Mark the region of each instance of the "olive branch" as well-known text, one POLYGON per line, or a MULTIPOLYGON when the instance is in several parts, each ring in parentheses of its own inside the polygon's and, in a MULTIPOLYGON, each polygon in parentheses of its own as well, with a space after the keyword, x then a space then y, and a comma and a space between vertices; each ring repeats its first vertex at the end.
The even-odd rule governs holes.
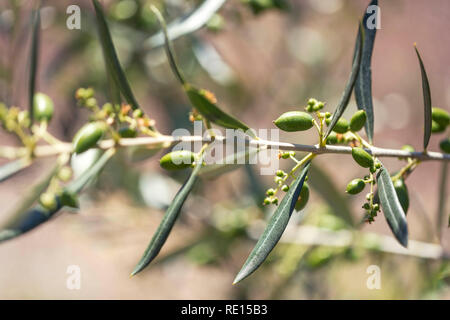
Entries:
MULTIPOLYGON (((249 126, 220 108, 214 95, 209 91, 197 88, 188 82, 178 66, 163 16, 153 5, 152 11, 160 22, 165 49, 171 68, 192 106, 190 120, 203 122, 209 131, 214 124, 223 128, 246 131, 247 146, 256 150, 277 149, 281 159, 291 160, 294 164, 289 172, 278 170, 274 178, 276 186, 267 190, 263 204, 277 206, 265 229, 233 283, 237 283, 252 274, 265 260, 281 238, 294 211, 300 211, 306 206, 309 196, 308 182, 311 165, 315 157, 325 154, 351 154, 357 164, 367 169, 367 175, 353 180, 348 184, 346 192, 353 195, 362 192, 368 183, 370 190, 362 207, 366 213, 362 220, 370 223, 374 221, 378 213, 382 211, 397 241, 404 247, 408 247, 408 229, 406 215, 409 205, 409 198, 405 180, 423 161, 440 161, 446 164, 450 159, 450 141, 448 137, 439 144, 444 153, 427 150, 431 134, 443 133, 450 124, 450 115, 444 109, 432 108, 430 86, 424 64, 418 50, 415 46, 421 72, 424 103, 424 130, 423 151, 415 151, 409 145, 399 150, 378 147, 373 144, 373 110, 370 67, 376 29, 370 30, 366 28, 367 13, 359 23, 351 70, 340 101, 333 113, 322 111, 326 104, 311 97, 303 109, 284 113, 273 122, 279 129, 289 132, 303 131, 315 128, 318 134, 318 144, 306 145, 260 139, 249 126), (407 163, 392 176, 378 158, 398 158, 407 163), (342 117, 353 92, 359 109, 349 121, 342 117), (299 160, 295 151, 308 153, 299 160), (368 142, 358 132, 364 128, 368 142), (281 202, 277 196, 284 192, 281 202)), ((160 159, 161 168, 172 170, 193 168, 189 177, 175 197, 132 275, 139 273, 153 261, 163 246, 180 214, 183 205, 204 169, 208 168, 203 159, 213 143, 228 143, 227 138, 211 131, 209 136, 172 136, 159 133, 154 120, 143 112, 120 64, 102 7, 97 0, 93 0, 99 35, 110 87, 110 102, 99 106, 93 88, 79 88, 75 94, 79 106, 91 112, 91 120, 79 130, 72 142, 60 141, 47 130, 55 108, 50 97, 35 90, 40 27, 39 9, 34 15, 33 23, 29 94, 30 107, 28 111, 0 104, 0 121, 4 129, 18 138, 23 147, 0 146, 0 157, 11 161, 0 168, 0 183, 32 164, 39 157, 57 157, 57 163, 47 177, 34 186, 24 202, 15 211, 12 219, 0 231, 0 242, 15 238, 37 227, 50 219, 63 208, 79 208, 78 194, 96 177, 120 148, 147 152, 149 158, 158 150, 166 149, 180 142, 199 142, 203 145, 199 152, 175 151, 167 154, 160 159), (94 148, 104 151, 81 176, 73 178, 69 164, 70 157, 94 148)), ((373 0, 370 5, 378 3, 373 0)), ((444 207, 441 199, 440 207, 444 207)))

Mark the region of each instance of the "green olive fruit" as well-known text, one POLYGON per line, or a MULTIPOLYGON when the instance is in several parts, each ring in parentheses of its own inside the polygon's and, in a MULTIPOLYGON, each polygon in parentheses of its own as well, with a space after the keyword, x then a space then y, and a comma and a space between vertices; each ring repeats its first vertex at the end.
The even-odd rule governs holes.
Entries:
POLYGON ((440 126, 445 127, 449 125, 450 121, 450 115, 446 110, 439 108, 433 107, 432 110, 432 120, 433 120, 439 124, 440 126))
POLYGON ((447 138, 443 140, 440 143, 440 148, 443 152, 448 153, 450 153, 450 138, 447 138))
POLYGON ((363 110, 359 110, 353 115, 350 121, 350 130, 354 132, 356 132, 362 129, 364 126, 367 119, 367 116, 365 111, 363 110))
POLYGON ((177 150, 179 151, 174 151, 167 154, 163 156, 160 160, 160 166, 167 170, 180 170, 185 169, 189 167, 194 163, 195 159, 195 154, 190 151, 182 150, 177 150))
POLYGON ((431 132, 434 133, 440 133, 445 131, 446 127, 433 120, 432 119, 432 123, 431 132))
POLYGON ((313 107, 313 111, 319 111, 324 108, 324 104, 323 102, 320 102, 316 103, 313 107))
POLYGON ((97 143, 103 136, 107 128, 106 123, 98 121, 96 122, 92 122, 85 125, 81 128, 75 136, 73 141, 74 149, 76 154, 82 153, 95 146, 97 143))
POLYGON ((51 119, 53 115, 54 111, 54 104, 51 98, 45 94, 41 93, 37 93, 34 95, 33 104, 33 114, 35 119, 40 122, 44 121, 49 122, 51 119))
POLYGON ((78 209, 79 207, 79 203, 77 195, 69 192, 67 191, 65 191, 61 194, 60 199, 61 205, 66 207, 78 209))
POLYGON ((295 205, 295 209, 298 211, 304 209, 309 199, 309 193, 310 195, 309 186, 306 182, 303 185, 299 195, 299 197, 295 205))
POLYGON ((58 173, 58 177, 61 181, 66 182, 70 180, 72 178, 73 172, 71 168, 67 166, 65 166, 61 168, 58 173))
POLYGON ((57 206, 57 200, 54 194, 49 192, 44 192, 46 193, 41 194, 39 201, 42 206, 43 207, 49 210, 52 210, 56 208, 57 206))
POLYGON ((337 122, 334 127, 333 130, 334 131, 341 134, 346 133, 349 129, 349 125, 348 121, 344 118, 341 117, 337 122))
POLYGON ((328 136, 326 140, 326 143, 332 145, 337 144, 338 142, 338 138, 336 133, 332 131, 328 136))
POLYGON ((354 147, 356 148, 352 148, 352 156, 355 161, 361 166, 365 168, 373 168, 374 166, 374 161, 372 156, 367 152, 363 149, 359 147, 354 147))
POLYGON ((313 119, 311 115, 305 112, 299 111, 290 111, 292 112, 287 112, 281 115, 278 119, 274 121, 274 124, 280 129, 284 131, 291 132, 302 131, 310 129, 313 125, 313 119))
POLYGON ((405 185, 403 178, 402 180, 401 178, 394 181, 393 182, 394 188, 395 190, 400 203, 406 215, 409 207, 409 199, 408 190, 406 184, 405 185))
POLYGON ((353 195, 360 193, 365 187, 365 184, 363 180, 361 179, 354 179, 347 185, 346 192, 353 195))
POLYGON ((119 134, 122 138, 135 138, 137 136, 137 132, 136 130, 129 127, 124 127, 118 130, 119 134))

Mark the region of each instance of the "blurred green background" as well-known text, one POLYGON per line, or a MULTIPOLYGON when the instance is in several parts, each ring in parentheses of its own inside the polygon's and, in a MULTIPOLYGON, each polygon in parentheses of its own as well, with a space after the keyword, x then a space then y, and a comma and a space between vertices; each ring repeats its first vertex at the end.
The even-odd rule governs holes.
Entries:
MULTIPOLYGON (((116 156, 93 187, 83 194, 80 213, 65 213, 23 237, 0 245, 0 299, 237 299, 446 299, 450 298, 450 235, 447 227, 448 205, 443 220, 438 219, 438 194, 441 163, 423 163, 408 179, 411 203, 408 220, 412 244, 406 252, 394 240, 381 213, 373 224, 355 230, 348 226, 345 216, 361 221, 363 196, 351 197, 344 194, 347 182, 366 173, 346 155, 325 155, 317 158, 309 179, 312 191, 308 207, 294 216, 285 236, 260 269, 248 279, 235 286, 231 284, 274 208, 260 206, 266 189, 273 186, 272 176, 260 176, 258 166, 245 166, 219 177, 205 177, 185 205, 182 215, 155 263, 138 276, 129 279, 128 275, 140 257, 163 214, 187 173, 168 174, 159 168, 158 160, 164 151, 149 160, 131 164, 123 153, 116 156), (67 290, 66 285, 68 265, 78 265, 81 269, 81 290, 67 290), (366 283, 370 275, 366 271, 371 264, 381 267, 381 290, 368 290, 366 283)), ((298 109, 310 96, 327 102, 327 111, 334 111, 349 74, 358 21, 369 1, 316 0, 229 0, 204 28, 174 40, 174 45, 181 67, 189 81, 215 93, 221 105, 254 128, 273 128, 272 121, 285 111, 298 109)), ((381 28, 377 34, 372 62, 375 117, 375 146, 398 149, 406 143, 420 148, 422 141, 422 93, 419 67, 412 44, 417 42, 428 71, 434 106, 450 110, 450 45, 444 33, 450 28, 450 1, 397 0, 381 2, 381 28)), ((160 30, 149 8, 151 2, 161 8, 169 23, 197 9, 203 1, 171 0, 163 1, 113 0, 103 2, 122 65, 141 105, 161 132, 169 134, 176 128, 193 129, 188 117, 190 106, 168 65, 163 48, 146 48, 149 38, 160 30)), ((69 30, 66 25, 68 1, 47 0, 42 3, 42 40, 37 89, 51 96, 57 107, 50 129, 58 138, 68 141, 88 118, 88 113, 76 106, 74 94, 78 87, 94 87, 100 102, 107 102, 106 75, 91 2, 79 0, 76 4, 81 8, 81 30, 69 30)), ((30 14, 34 1, 0 0, 0 101, 23 107, 27 105, 27 77, 30 34, 30 14)), ((18 202, 27 188, 42 175, 54 159, 47 159, 0 185, 1 222, 18 202)), ((314 133, 282 133, 280 140, 306 144, 316 144, 314 133)), ((383 161, 392 173, 404 164, 395 159, 383 161)), ((0 131, 1 144, 15 145, 18 141, 0 131)), ((353 99, 344 115, 348 118, 357 109, 353 99)), ((429 149, 436 150, 440 137, 433 136, 429 149)))

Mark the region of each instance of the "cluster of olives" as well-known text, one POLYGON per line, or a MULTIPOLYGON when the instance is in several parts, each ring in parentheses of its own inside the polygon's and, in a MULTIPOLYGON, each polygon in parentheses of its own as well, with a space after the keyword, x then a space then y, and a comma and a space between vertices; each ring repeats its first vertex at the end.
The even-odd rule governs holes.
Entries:
MULTIPOLYGON (((445 110, 436 107, 432 107, 432 126, 431 130, 433 134, 437 134, 445 132, 450 123, 450 114, 445 110)), ((450 153, 450 137, 448 137, 440 141, 440 148, 443 152, 448 153, 450 153)))
MULTIPOLYGON (((284 113, 273 123, 280 129, 287 132, 295 132, 308 130, 313 127, 316 121, 311 114, 315 113, 318 119, 316 123, 322 136, 323 132, 323 125, 330 125, 332 120, 332 116, 330 112, 320 112, 325 106, 324 102, 318 100, 311 97, 308 101, 304 111, 292 111, 284 113)), ((353 115, 350 122, 341 117, 334 126, 333 130, 328 136, 326 140, 326 144, 346 143, 355 139, 355 133, 364 127, 367 117, 364 110, 360 110, 353 115)), ((358 164, 369 169, 374 172, 380 167, 380 163, 375 163, 371 155, 361 148, 353 148, 353 157, 358 164)), ((289 186, 284 184, 288 175, 279 170, 275 178, 275 182, 278 186, 277 189, 271 189, 267 190, 267 197, 264 201, 264 204, 278 204, 278 198, 274 196, 279 189, 285 191, 289 190, 289 186)), ((297 210, 303 209, 309 197, 309 186, 305 183, 296 206, 297 210)), ((352 184, 348 192, 354 194, 361 192, 365 185, 364 180, 360 179, 352 184)), ((296 155, 288 152, 280 153, 280 158, 287 159, 296 155)))
MULTIPOLYGON (((20 108, 16 107, 7 108, 5 104, 0 103, 0 121, 5 129, 9 132, 17 132, 30 127, 31 123, 31 118, 29 112, 26 110, 21 110, 20 108)), ((54 103, 50 97, 42 93, 36 93, 33 100, 33 115, 35 120, 40 123, 48 123, 52 119, 54 111, 54 103)))
POLYGON ((55 210, 59 205, 72 208, 79 208, 79 203, 77 195, 70 192, 66 189, 63 188, 61 184, 67 182, 71 179, 72 175, 72 169, 68 166, 64 166, 59 169, 57 174, 53 177, 46 191, 40 195, 39 201, 40 205, 48 210, 55 210))
POLYGON ((100 108, 94 96, 96 92, 91 88, 79 88, 76 92, 75 96, 79 106, 87 108, 93 113, 90 119, 92 121, 85 125, 78 131, 73 140, 74 152, 78 154, 96 146, 99 141, 103 138, 106 132, 114 126, 118 128, 117 131, 111 130, 111 134, 114 139, 127 138, 133 138, 137 137, 139 131, 143 133, 149 133, 150 129, 154 124, 154 120, 149 119, 140 109, 132 110, 131 106, 127 104, 119 105, 114 105, 110 103, 106 103, 100 108))

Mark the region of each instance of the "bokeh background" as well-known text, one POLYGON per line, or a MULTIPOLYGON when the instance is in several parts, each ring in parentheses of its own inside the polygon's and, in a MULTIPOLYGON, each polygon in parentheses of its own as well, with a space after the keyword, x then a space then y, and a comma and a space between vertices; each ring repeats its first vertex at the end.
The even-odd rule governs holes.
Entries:
MULTIPOLYGON (((381 213, 372 225, 365 225, 357 231, 348 226, 342 216, 350 213, 355 221, 362 220, 364 195, 352 197, 343 194, 347 182, 366 173, 346 155, 325 155, 315 159, 316 169, 311 175, 312 194, 308 206, 294 217, 286 236, 256 273, 238 285, 232 286, 232 280, 241 267, 273 209, 261 206, 265 190, 273 185, 273 177, 260 175, 258 167, 244 166, 219 177, 205 177, 185 205, 182 215, 155 263, 131 280, 128 275, 141 256, 169 203, 188 173, 167 174, 158 166, 158 158, 166 151, 161 151, 153 158, 133 164, 121 153, 110 163, 96 183, 82 195, 81 210, 76 214, 64 213, 37 229, 17 239, 0 245, 0 299, 17 299, 316 299, 446 299, 450 298, 449 277, 450 234, 447 227, 448 205, 440 222, 438 218, 439 181, 442 175, 440 162, 423 163, 408 179, 411 204, 408 216, 410 239, 430 244, 405 253, 396 242, 390 241, 390 231, 381 213), (81 269, 81 290, 67 290, 66 285, 68 265, 78 265, 81 269), (366 285, 369 265, 381 267, 382 290, 369 290, 366 285), (447 259, 429 258, 434 249, 447 259), (342 241, 353 235, 355 242, 342 241)), ((257 11, 250 1, 229 0, 206 27, 174 41, 180 65, 189 81, 214 92, 222 106, 254 128, 272 128, 272 121, 285 111, 299 109, 310 96, 327 102, 328 111, 334 110, 349 74, 357 24, 369 1, 327 0, 258 1, 269 8, 257 11)), ((445 0, 424 1, 412 0, 381 1, 381 29, 377 33, 372 62, 375 115, 375 146, 399 149, 404 143, 420 148, 422 141, 423 106, 420 71, 412 43, 417 42, 428 72, 434 105, 450 111, 450 45, 447 34, 450 27, 450 2, 445 0)), ((79 87, 94 87, 100 102, 107 102, 106 77, 91 1, 44 0, 42 11, 42 40, 37 89, 53 97, 57 108, 49 130, 62 140, 69 141, 90 115, 75 104, 74 92, 79 87), (68 30, 66 8, 72 4, 80 5, 82 16, 81 30, 68 30)), ((155 120, 159 131, 169 134, 176 128, 193 128, 188 118, 190 105, 170 69, 162 49, 142 49, 146 39, 158 32, 159 27, 148 7, 150 3, 159 5, 169 22, 194 10, 202 1, 173 0, 161 1, 129 0, 104 0, 104 4, 117 50, 134 92, 146 113, 155 120)), ((0 0, 0 100, 24 108, 27 104, 27 76, 30 39, 30 14, 34 1, 0 0)), ((8 214, 19 202, 26 190, 47 171, 55 159, 46 159, 0 185, 0 221, 6 220, 8 214)), ((282 133, 281 140, 312 145, 317 137, 312 133, 282 133)), ((1 145, 18 145, 13 137, 0 131, 1 145)), ((392 173, 404 164, 396 159, 383 161, 392 173)), ((437 150, 441 136, 432 136, 429 150, 437 150)), ((344 116, 348 118, 357 109, 353 98, 344 116)))

